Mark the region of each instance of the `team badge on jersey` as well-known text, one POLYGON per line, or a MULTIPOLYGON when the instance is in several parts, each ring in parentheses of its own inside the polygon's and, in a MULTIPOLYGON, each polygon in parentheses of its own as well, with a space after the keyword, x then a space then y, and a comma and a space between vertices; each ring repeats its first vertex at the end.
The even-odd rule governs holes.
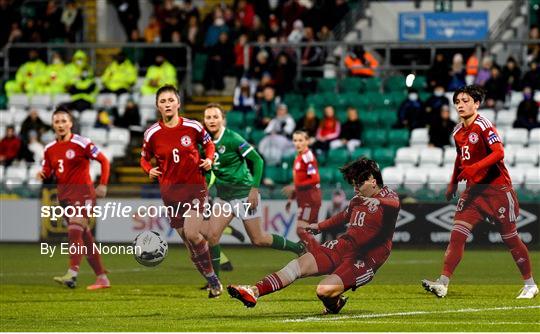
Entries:
POLYGON ((190 137, 186 135, 184 137, 183 135, 181 139, 181 143, 184 147, 188 147, 190 146, 192 142, 190 137))
POLYGON ((67 159, 73 159, 75 157, 75 153, 74 150, 70 149, 67 150, 65 155, 67 159))
POLYGON ((225 153, 226 149, 226 147, 222 145, 218 148, 219 155, 220 154, 221 154, 225 153))
POLYGON ((470 133, 468 138, 470 143, 475 144, 478 142, 479 138, 478 134, 474 132, 473 132, 471 133, 470 133))
POLYGON ((300 162, 297 162, 295 166, 295 169, 298 170, 302 167, 301 166, 300 162))

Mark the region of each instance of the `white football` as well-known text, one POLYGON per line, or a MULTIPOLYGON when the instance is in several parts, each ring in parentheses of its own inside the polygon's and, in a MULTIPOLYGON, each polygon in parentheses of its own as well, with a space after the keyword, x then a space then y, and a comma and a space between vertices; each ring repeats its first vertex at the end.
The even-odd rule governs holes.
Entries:
POLYGON ((168 245, 166 241, 160 236, 160 234, 154 231, 144 231, 138 235, 135 239, 133 243, 134 249, 134 256, 137 262, 145 266, 152 267, 157 265, 163 261, 167 254, 168 249, 168 245))

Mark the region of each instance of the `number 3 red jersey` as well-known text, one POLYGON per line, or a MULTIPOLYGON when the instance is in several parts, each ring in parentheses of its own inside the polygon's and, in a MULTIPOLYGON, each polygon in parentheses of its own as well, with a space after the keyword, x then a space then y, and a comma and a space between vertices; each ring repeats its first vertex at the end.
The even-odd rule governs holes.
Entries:
MULTIPOLYGON (((69 141, 55 141, 47 144, 44 151, 43 172, 48 179, 54 173, 58 186, 58 198, 61 200, 77 200, 88 197, 95 197, 93 185, 90 175, 90 159, 98 160, 102 156, 98 148, 87 138, 74 133, 69 141)), ((108 176, 99 183, 107 184, 108 176)))
MULTIPOLYGON (((491 153, 491 145, 498 143, 503 143, 496 129, 487 118, 477 115, 473 123, 467 127, 462 123, 457 124, 453 132, 453 136, 456 144, 457 154, 455 168, 461 171, 464 167, 472 165, 482 160, 491 153)), ((488 168, 480 171, 478 176, 475 180, 476 183, 487 184, 498 184, 511 185, 511 180, 507 169, 502 159, 488 168)), ((459 173, 456 169, 453 174, 458 175, 459 173)))
POLYGON ((149 163, 152 157, 156 158, 157 164, 161 173, 159 180, 160 185, 190 184, 199 185, 205 185, 205 178, 202 169, 198 166, 202 163, 198 148, 198 144, 202 144, 208 158, 212 159, 214 154, 215 149, 211 138, 199 122, 181 117, 177 126, 170 128, 166 126, 160 121, 154 124, 145 131, 142 153, 141 165, 147 174, 152 167, 149 163))

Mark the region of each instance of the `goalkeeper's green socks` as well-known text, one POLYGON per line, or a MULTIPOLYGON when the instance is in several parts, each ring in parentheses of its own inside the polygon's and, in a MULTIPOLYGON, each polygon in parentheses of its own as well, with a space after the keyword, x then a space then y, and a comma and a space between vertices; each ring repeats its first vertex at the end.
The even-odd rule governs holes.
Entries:
POLYGON ((289 240, 280 235, 272 234, 272 241, 271 248, 280 250, 284 250, 293 252, 297 254, 301 254, 304 250, 304 245, 300 242, 296 243, 289 240))
POLYGON ((219 278, 220 268, 220 259, 222 258, 221 253, 222 255, 220 244, 210 247, 210 252, 212 261, 212 265, 215 273, 219 278))

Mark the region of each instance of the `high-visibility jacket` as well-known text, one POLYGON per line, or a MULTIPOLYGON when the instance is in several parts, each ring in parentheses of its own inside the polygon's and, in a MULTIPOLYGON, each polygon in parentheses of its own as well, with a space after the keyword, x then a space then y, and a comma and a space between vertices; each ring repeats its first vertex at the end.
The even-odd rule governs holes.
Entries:
POLYGON ((141 93, 144 95, 150 95, 155 94, 160 87, 167 84, 177 86, 176 69, 168 61, 164 61, 160 66, 154 65, 150 66, 147 71, 144 82, 141 88, 141 93))
POLYGON ((479 61, 477 57, 473 53, 468 59, 466 65, 466 74, 469 75, 476 76, 478 73, 479 61))
POLYGON ((129 59, 126 59, 125 61, 119 64, 117 61, 113 61, 105 70, 101 78, 103 86, 111 91, 115 91, 121 89, 125 89, 129 90, 135 83, 137 79, 137 69, 129 59))
POLYGON ((378 67, 379 64, 375 57, 370 53, 366 51, 364 54, 367 64, 363 64, 359 58, 355 57, 351 54, 348 54, 345 58, 345 65, 350 71, 353 75, 370 76, 370 77, 375 75, 375 71, 378 67))

